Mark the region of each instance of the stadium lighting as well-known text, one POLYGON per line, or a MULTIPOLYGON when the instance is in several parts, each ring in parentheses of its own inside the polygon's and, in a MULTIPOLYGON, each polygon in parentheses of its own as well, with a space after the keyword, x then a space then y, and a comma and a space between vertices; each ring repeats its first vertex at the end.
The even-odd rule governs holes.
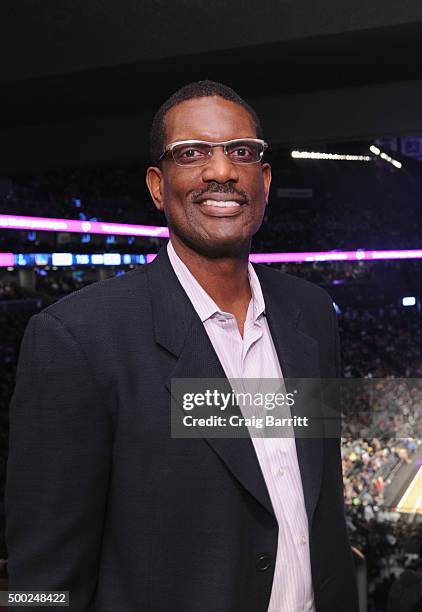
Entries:
POLYGON ((348 161, 361 161, 368 162, 372 161, 372 157, 365 155, 344 154, 328 153, 317 152, 299 151, 295 150, 291 152, 291 157, 297 159, 310 159, 325 160, 348 161))
POLYGON ((381 151, 379 148, 374 145, 371 145, 369 149, 374 154, 391 164, 395 167, 399 169, 403 168, 402 167, 402 163, 400 161, 396 160, 390 156, 386 153, 381 151))
POLYGON ((15 258, 14 260, 15 256, 13 253, 0 253, 0 267, 5 267, 14 266, 15 258))
POLYGON ((55 266, 71 266, 72 264, 72 254, 70 253, 52 253, 52 265, 55 266))
POLYGON ((82 221, 58 218, 30 217, 28 216, 0 214, 0 229, 6 229, 31 230, 73 233, 113 235, 138 236, 165 238, 169 237, 168 227, 159 226, 152 226, 107 222, 82 221))
POLYGON ((122 256, 120 254, 116 253, 105 253, 104 256, 104 265, 120 265, 121 263, 122 256))
POLYGON ((416 298, 413 296, 407 296, 402 298, 402 306, 407 307, 415 306, 416 304, 416 298))
MULTIPOLYGON (((337 261, 359 261, 407 259, 422 259, 422 249, 404 250, 389 250, 379 251, 371 250, 365 251, 360 249, 355 251, 296 252, 286 253, 255 253, 250 254, 249 260, 254 263, 286 263, 290 262, 301 263, 308 263, 317 262, 319 263, 337 261)), ((156 256, 156 254, 148 254, 146 257, 146 263, 150 263, 156 256)))
MULTIPOLYGON (((103 265, 107 266, 134 265, 149 263, 155 259, 157 253, 143 254, 99 253, 85 254, 63 253, 0 253, 0 267, 14 266, 20 268, 24 268, 52 266, 72 266, 76 267, 88 265, 92 266, 103 265)), ((345 251, 260 253, 250 254, 250 261, 254 263, 286 263, 290 262, 301 263, 355 261, 393 260, 400 259, 422 259, 422 249, 404 250, 388 250, 380 251, 359 249, 355 251, 345 251)), ((415 299, 408 296, 402 299, 415 299)))

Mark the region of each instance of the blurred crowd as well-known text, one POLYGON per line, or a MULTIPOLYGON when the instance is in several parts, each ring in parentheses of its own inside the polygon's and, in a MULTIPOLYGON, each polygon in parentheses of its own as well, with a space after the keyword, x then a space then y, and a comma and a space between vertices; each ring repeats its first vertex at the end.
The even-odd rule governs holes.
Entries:
POLYGON ((5 281, 7 282, 0 281, 0 301, 7 300, 11 300, 20 299, 28 297, 28 292, 21 288, 19 284, 15 282, 11 281, 5 281))
POLYGON ((384 378, 389 376, 404 377, 422 377, 422 336, 421 313, 415 308, 404 308, 392 303, 392 305, 369 308, 344 308, 339 319, 342 337, 343 364, 345 377, 361 377, 384 378))
POLYGON ((8 449, 8 409, 14 386, 17 360, 20 343, 29 318, 27 313, 9 312, 0 309, 0 368, 1 372, 0 381, 0 559, 7 558, 4 539, 4 510, 3 506, 6 465, 8 449))
MULTIPOLYGON (((273 156, 272 163, 274 180, 264 224, 254 240, 253 250, 261 252, 327 250, 420 248, 421 240, 418 224, 422 215, 419 204, 422 194, 422 179, 407 172, 395 171, 389 164, 301 161, 273 156)), ((155 209, 145 185, 145 164, 133 162, 98 168, 78 168, 9 177, 9 187, 0 197, 0 213, 90 220, 124 222, 136 224, 165 225, 165 218, 155 209)))
POLYGON ((422 571, 422 520, 409 521, 408 516, 391 510, 378 509, 373 518, 368 518, 363 512, 361 507, 353 507, 348 509, 346 517, 348 524, 351 543, 365 555, 368 585, 368 612, 384 612, 392 584, 401 576, 404 570, 415 570, 422 571))
POLYGON ((78 290, 90 283, 90 282, 82 277, 77 277, 67 274, 61 274, 51 275, 46 274, 37 278, 36 287, 36 292, 45 296, 49 296, 56 299, 66 295, 71 292, 78 290))

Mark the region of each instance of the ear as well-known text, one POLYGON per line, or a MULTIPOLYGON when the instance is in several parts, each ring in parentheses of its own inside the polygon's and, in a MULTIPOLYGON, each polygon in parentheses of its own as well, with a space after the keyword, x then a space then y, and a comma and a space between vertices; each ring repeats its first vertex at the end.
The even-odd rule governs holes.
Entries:
POLYGON ((147 168, 146 179, 146 183, 152 198, 157 209, 162 212, 164 207, 163 202, 163 177, 162 172, 160 168, 155 166, 147 168))
POLYGON ((271 183, 272 176, 271 167, 269 163, 264 163, 262 166, 263 179, 264 183, 264 190, 265 194, 266 204, 268 204, 270 187, 271 183))

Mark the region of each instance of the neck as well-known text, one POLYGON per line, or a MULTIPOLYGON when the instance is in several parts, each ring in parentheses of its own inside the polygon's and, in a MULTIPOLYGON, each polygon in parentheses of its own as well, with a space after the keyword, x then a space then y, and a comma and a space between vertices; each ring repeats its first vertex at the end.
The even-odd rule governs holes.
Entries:
POLYGON ((232 313, 241 317, 246 316, 247 307, 251 298, 251 292, 248 277, 248 261, 249 249, 247 249, 237 257, 209 258, 193 250, 179 240, 176 236, 172 235, 171 239, 172 245, 176 253, 199 283, 221 310, 232 313))

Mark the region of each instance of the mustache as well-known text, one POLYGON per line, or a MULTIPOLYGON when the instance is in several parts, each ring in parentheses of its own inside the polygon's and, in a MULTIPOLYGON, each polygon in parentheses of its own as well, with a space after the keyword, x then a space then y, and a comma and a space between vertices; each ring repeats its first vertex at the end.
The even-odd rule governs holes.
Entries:
POLYGON ((248 193, 242 190, 236 189, 232 184, 228 183, 224 183, 210 182, 204 190, 191 191, 191 198, 194 203, 197 203, 198 200, 204 196, 210 194, 220 193, 229 194, 235 194, 241 197, 245 203, 249 203, 250 199, 248 193))

